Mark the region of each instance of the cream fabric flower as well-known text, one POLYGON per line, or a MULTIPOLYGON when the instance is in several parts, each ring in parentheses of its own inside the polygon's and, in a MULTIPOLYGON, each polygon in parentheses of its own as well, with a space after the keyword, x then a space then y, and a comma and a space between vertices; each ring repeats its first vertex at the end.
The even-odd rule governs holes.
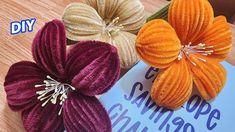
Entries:
POLYGON ((73 3, 67 6, 64 11, 62 18, 66 28, 67 38, 74 41, 91 40, 98 40, 103 41, 109 43, 113 45, 118 49, 118 53, 120 58, 121 66, 123 68, 129 68, 135 64, 138 60, 138 58, 135 49, 135 43, 136 35, 135 35, 146 21, 145 13, 144 12, 144 8, 142 4, 139 0, 85 0, 86 4, 80 3, 73 3))

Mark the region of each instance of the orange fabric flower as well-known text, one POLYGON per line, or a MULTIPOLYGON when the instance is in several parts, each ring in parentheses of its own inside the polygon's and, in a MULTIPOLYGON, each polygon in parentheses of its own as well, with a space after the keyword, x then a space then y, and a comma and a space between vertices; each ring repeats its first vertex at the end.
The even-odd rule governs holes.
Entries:
POLYGON ((225 59, 230 51, 232 46, 232 36, 230 28, 225 17, 221 16, 214 18, 213 10, 208 0, 173 0, 169 9, 168 18, 169 23, 161 19, 157 19, 149 22, 144 25, 138 34, 136 42, 136 49, 140 57, 144 61, 148 64, 161 70, 154 83, 151 90, 151 98, 159 105, 172 109, 180 107, 183 103, 187 101, 192 92, 193 84, 194 83, 202 97, 207 100, 209 100, 217 96, 225 84, 226 78, 226 71, 219 62, 225 59))

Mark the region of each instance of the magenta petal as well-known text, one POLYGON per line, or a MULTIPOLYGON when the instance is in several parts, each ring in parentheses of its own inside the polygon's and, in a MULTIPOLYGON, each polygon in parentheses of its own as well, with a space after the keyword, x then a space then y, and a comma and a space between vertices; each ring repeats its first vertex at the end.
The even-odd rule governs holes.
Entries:
POLYGON ((22 61, 14 64, 11 66, 5 78, 5 80, 4 85, 7 97, 7 101, 11 109, 15 111, 20 111, 28 108, 34 105, 39 101, 37 98, 36 91, 38 91, 42 89, 43 88, 35 88, 34 86, 37 84, 41 84, 47 75, 34 63, 26 61, 22 61))
POLYGON ((58 115, 58 113, 61 107, 62 106, 58 104, 56 105, 50 103, 52 102, 49 102, 46 106, 42 107, 40 102, 39 104, 38 104, 34 107, 30 109, 28 109, 22 112, 22 114, 23 124, 27 132, 63 132, 64 128, 63 123, 63 115, 58 115))
POLYGON ((119 77, 120 71, 120 64, 119 59, 116 48, 106 43, 95 41, 83 41, 73 47, 72 48, 69 53, 67 57, 68 59, 66 65, 66 70, 68 74, 69 80, 71 80, 71 84, 78 89, 82 93, 89 96, 92 96, 103 93, 110 89, 115 83, 119 77))
POLYGON ((66 58, 66 39, 64 26, 62 22, 58 20, 53 20, 53 21, 46 23, 44 27, 38 32, 34 39, 32 47, 32 51, 33 57, 37 64, 41 67, 46 71, 55 76, 59 78, 60 77, 64 75, 64 70, 66 58))
POLYGON ((64 125, 67 131, 70 132, 111 132, 112 129, 111 122, 108 115, 106 111, 102 105, 96 97, 93 97, 87 96, 73 92, 74 93, 70 93, 68 99, 65 101, 64 106, 64 113, 63 111, 64 117, 64 125))

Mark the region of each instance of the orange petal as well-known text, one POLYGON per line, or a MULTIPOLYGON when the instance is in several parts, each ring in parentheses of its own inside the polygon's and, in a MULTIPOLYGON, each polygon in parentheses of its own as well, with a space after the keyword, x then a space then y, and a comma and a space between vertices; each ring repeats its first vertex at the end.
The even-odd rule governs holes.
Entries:
POLYGON ((215 18, 212 26, 206 30, 206 32, 194 43, 203 43, 207 45, 205 46, 213 46, 213 48, 209 49, 214 51, 211 55, 207 56, 216 60, 221 61, 227 58, 228 55, 231 50, 232 46, 232 33, 229 25, 227 22, 226 18, 224 16, 220 16, 215 18))
POLYGON ((190 55, 190 59, 197 65, 195 66, 191 66, 192 71, 193 75, 193 79, 196 86, 198 90, 201 95, 205 100, 209 100, 217 96, 224 86, 226 81, 226 71, 222 65, 214 61, 211 61, 207 60, 207 62, 201 61, 199 58, 205 59, 205 57, 198 55, 190 55))
POLYGON ((167 108, 174 109, 180 107, 184 103, 187 101, 191 94, 192 90, 192 76, 189 68, 186 61, 183 59, 179 61, 177 61, 174 63, 169 67, 161 71, 154 82, 154 83, 151 90, 151 96, 154 101, 160 106, 163 106, 167 108))
POLYGON ((212 7, 208 1, 209 0, 173 0, 169 9, 168 16, 168 20, 169 22, 176 31, 183 45, 184 44, 189 44, 189 42, 191 42, 195 39, 202 33, 212 24, 214 16, 212 7))
POLYGON ((139 32, 136 41, 136 49, 139 56, 144 61, 148 64, 154 67, 161 68, 165 68, 167 67, 177 58, 181 48, 180 41, 177 36, 174 30, 166 21, 158 19, 146 23, 139 32))

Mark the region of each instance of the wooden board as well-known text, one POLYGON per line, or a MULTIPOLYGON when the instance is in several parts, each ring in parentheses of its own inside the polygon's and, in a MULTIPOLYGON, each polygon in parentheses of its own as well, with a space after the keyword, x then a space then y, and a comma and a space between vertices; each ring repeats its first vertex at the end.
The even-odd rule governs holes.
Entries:
MULTIPOLYGON (((60 19, 62 13, 66 5, 72 2, 77 2, 82 0, 56 0, 52 1, 46 0, 34 0, 36 1, 30 0, 1 0, 0 3, 0 131, 12 131, 16 132, 20 131, 24 131, 21 120, 20 113, 12 112, 7 105, 5 97, 5 92, 3 88, 3 84, 5 76, 9 68, 12 64, 22 60, 32 60, 31 51, 31 43, 36 33, 44 24, 46 22, 56 18, 60 19), (26 33, 13 36, 9 33, 10 22, 17 20, 27 19, 28 18, 36 18, 37 20, 36 25, 35 23, 34 31, 30 33, 26 33)), ((145 6, 146 12, 149 15, 156 11, 167 3, 165 0, 141 0, 145 6)), ((235 33, 235 26, 233 26, 233 30, 235 33)), ((233 52, 234 57, 235 56, 235 52, 233 52)), ((232 61, 235 62, 235 60, 232 61)))

